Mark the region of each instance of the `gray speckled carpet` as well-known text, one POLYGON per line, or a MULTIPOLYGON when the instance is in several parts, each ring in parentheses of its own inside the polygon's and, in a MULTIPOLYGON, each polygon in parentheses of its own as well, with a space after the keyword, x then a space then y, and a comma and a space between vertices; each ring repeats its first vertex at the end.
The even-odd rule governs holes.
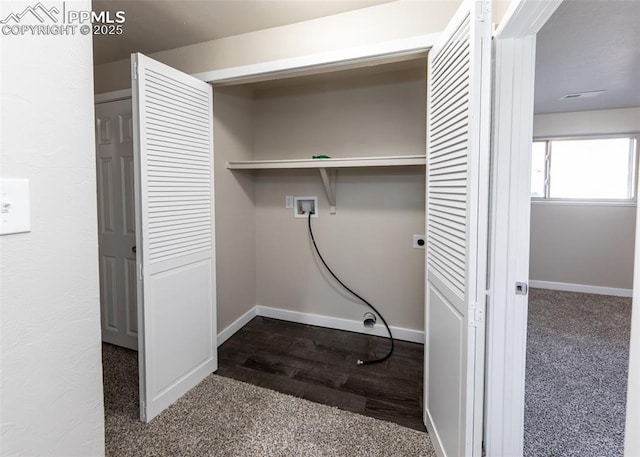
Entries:
POLYGON ((631 299, 589 294, 532 289, 530 293, 526 373, 524 455, 528 457, 563 456, 623 456, 623 450, 631 307, 631 299))
POLYGON ((223 377, 211 375, 147 425, 138 421, 137 360, 135 352, 105 344, 103 349, 106 455, 114 457, 141 456, 283 456, 436 456, 427 434, 397 425, 311 402, 223 377))

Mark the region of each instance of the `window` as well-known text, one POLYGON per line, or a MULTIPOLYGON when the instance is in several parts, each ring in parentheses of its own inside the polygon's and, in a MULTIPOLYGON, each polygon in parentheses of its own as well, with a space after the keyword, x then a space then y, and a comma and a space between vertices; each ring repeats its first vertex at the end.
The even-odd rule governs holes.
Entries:
POLYGON ((536 141, 533 143, 532 158, 532 172, 531 181, 532 189, 531 196, 543 198, 545 197, 546 167, 546 157, 547 141, 536 141))
POLYGON ((636 195, 635 173, 636 153, 636 137, 605 138, 537 140, 533 142, 532 154, 531 197, 541 199, 613 200, 634 200, 636 195))

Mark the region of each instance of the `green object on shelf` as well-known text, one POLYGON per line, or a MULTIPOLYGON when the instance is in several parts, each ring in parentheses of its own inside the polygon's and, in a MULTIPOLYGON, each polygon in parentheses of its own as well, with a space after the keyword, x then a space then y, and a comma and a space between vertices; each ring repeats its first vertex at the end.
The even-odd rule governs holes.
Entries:
POLYGON ((331 158, 330 156, 326 155, 314 155, 313 154, 312 159, 327 159, 331 158))

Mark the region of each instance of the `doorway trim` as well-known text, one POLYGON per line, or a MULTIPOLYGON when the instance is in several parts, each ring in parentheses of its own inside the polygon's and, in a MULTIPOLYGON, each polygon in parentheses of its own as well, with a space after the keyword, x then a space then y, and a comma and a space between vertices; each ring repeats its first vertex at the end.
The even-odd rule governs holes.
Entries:
POLYGON ((523 455, 525 366, 528 296, 516 294, 516 282, 527 284, 529 277, 530 187, 531 149, 533 129, 536 35, 562 2, 558 0, 543 2, 536 0, 513 0, 494 36, 495 61, 493 129, 492 140, 492 180, 490 234, 489 282, 490 300, 488 304, 484 438, 487 455, 523 455))
POLYGON ((208 71, 192 74, 196 78, 219 86, 254 82, 314 74, 348 69, 378 63, 400 61, 404 59, 410 59, 428 52, 436 42, 441 33, 432 33, 404 39, 393 40, 343 49, 251 64, 208 71))

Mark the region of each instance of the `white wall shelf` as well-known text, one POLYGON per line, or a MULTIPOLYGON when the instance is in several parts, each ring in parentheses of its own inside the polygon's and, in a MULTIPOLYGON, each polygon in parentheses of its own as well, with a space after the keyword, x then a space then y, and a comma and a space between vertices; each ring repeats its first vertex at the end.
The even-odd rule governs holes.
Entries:
POLYGON ((406 156, 391 156, 369 157, 310 159, 266 160, 240 161, 227 161, 227 168, 231 170, 257 170, 280 169, 319 169, 324 188, 328 199, 331 214, 335 214, 336 210, 335 175, 338 168, 390 167, 397 166, 426 166, 426 155, 408 155, 406 156))
POLYGON ((253 170, 276 169, 289 169, 322 168, 326 169, 356 167, 401 166, 422 165, 426 165, 426 159, 424 155, 409 155, 407 156, 356 157, 346 158, 310 159, 268 160, 238 161, 231 161, 227 162, 227 168, 234 170, 253 170))

